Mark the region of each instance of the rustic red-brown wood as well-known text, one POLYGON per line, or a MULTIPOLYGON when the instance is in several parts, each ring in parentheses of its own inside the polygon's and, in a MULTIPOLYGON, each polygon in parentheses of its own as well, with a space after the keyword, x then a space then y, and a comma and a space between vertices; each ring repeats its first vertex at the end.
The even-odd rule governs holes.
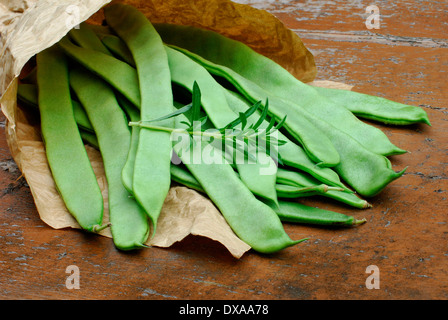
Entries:
POLYGON ((433 127, 418 125, 398 128, 371 123, 383 129, 394 143, 410 153, 390 158, 395 169, 409 168, 403 177, 392 183, 379 195, 370 200, 374 207, 367 210, 355 210, 332 202, 310 199, 309 203, 368 219, 367 225, 347 229, 329 229, 285 224, 286 231, 294 238, 310 237, 308 241, 268 257, 249 251, 239 260, 234 259, 223 246, 208 239, 191 236, 167 249, 152 248, 130 253, 117 252, 110 239, 86 234, 78 230, 53 230, 39 219, 30 191, 12 159, 4 135, 4 118, 1 114, 0 154, 0 299, 306 299, 448 299, 448 280, 446 269, 448 260, 447 193, 448 150, 447 95, 448 53, 447 20, 448 4, 443 2, 396 1, 376 0, 381 16, 380 30, 368 30, 364 23, 368 15, 365 11, 370 1, 242 1, 271 12, 298 33, 315 56, 318 72, 317 79, 338 81, 355 85, 355 90, 422 107, 428 112, 433 127), (66 289, 66 267, 76 265, 80 271, 80 289, 66 289), (380 289, 366 289, 366 267, 376 265, 380 271, 380 289))

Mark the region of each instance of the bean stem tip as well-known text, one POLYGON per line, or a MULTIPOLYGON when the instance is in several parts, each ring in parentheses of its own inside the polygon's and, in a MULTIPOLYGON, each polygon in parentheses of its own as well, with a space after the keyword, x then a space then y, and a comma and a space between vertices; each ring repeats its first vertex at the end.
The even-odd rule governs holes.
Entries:
POLYGON ((367 222, 367 219, 365 218, 361 219, 354 219, 353 222, 352 226, 353 225, 359 225, 363 224, 367 222))
POLYGON ((94 226, 93 225, 92 231, 95 233, 97 233, 107 228, 108 227, 110 227, 111 223, 109 222, 107 223, 106 223, 102 225, 98 225, 98 224, 94 226))

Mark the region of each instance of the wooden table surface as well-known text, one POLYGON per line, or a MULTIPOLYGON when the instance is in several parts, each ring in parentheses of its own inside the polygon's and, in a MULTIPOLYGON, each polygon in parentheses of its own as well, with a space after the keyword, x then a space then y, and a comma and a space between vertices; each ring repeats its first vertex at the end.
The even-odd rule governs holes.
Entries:
POLYGON ((366 218, 368 222, 360 227, 345 229, 329 229, 285 224, 286 231, 295 239, 310 237, 308 241, 273 255, 265 256, 249 251, 238 261, 220 244, 206 238, 191 236, 169 248, 151 248, 131 253, 118 252, 109 238, 89 235, 77 230, 54 230, 40 220, 28 187, 14 163, 5 140, 3 115, 0 116, 0 281, 0 299, 267 299, 271 300, 354 299, 448 299, 448 227, 447 223, 448 161, 448 85, 448 3, 443 1, 380 0, 374 1, 240 1, 271 12, 297 33, 314 55, 318 69, 317 80, 332 80, 354 85, 354 90, 421 107, 428 112, 433 127, 418 125, 398 128, 376 124, 389 136, 392 142, 410 152, 390 158, 395 171, 408 166, 407 172, 371 201, 373 208, 366 210, 356 210, 331 202, 312 199, 321 207, 366 218), (380 10, 380 29, 367 29, 365 22, 367 18, 366 7, 374 3, 380 10), (67 267, 75 265, 79 268, 80 282, 79 290, 66 287, 67 267), (379 289, 368 289, 366 268, 373 265, 379 269, 379 289))

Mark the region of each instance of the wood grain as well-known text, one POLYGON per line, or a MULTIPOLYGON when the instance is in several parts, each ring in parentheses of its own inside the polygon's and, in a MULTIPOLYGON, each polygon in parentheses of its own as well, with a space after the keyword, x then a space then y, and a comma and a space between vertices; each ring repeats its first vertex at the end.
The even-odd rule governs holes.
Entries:
POLYGON ((327 200, 317 198, 307 199, 306 203, 367 218, 368 223, 357 228, 329 229, 288 224, 284 227, 292 238, 310 237, 308 241, 273 255, 260 255, 250 251, 237 261, 219 244, 208 239, 191 236, 167 249, 151 248, 132 253, 117 252, 110 239, 88 235, 78 230, 52 230, 39 219, 27 185, 11 158, 5 139, 3 125, 0 134, 0 299, 239 299, 302 300, 325 299, 448 299, 448 278, 446 274, 448 255, 447 199, 448 185, 447 89, 448 55, 446 28, 448 5, 445 1, 374 1, 381 11, 381 29, 372 31, 366 29, 364 22, 366 18, 365 9, 371 1, 332 1, 240 1, 270 11, 301 36, 306 45, 315 55, 319 79, 344 82, 355 86, 353 90, 423 107, 428 113, 433 126, 417 125, 400 128, 371 123, 384 131, 394 143, 410 152, 390 159, 395 170, 409 166, 404 176, 390 184, 380 195, 370 200, 374 208, 366 210, 355 210, 327 200), (380 289, 367 289, 365 283, 367 277, 366 268, 374 264, 380 269, 380 289), (68 276, 65 269, 71 265, 79 266, 80 273, 80 289, 67 289, 65 283, 68 276))

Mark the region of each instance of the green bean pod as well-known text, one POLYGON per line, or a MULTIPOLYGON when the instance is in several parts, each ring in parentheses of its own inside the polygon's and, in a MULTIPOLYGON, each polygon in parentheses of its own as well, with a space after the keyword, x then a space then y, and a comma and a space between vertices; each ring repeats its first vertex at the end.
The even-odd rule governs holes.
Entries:
MULTIPOLYGON (((296 186, 301 187, 311 187, 323 184, 321 182, 310 175, 302 171, 290 170, 283 166, 283 167, 278 168, 277 172, 276 181, 279 184, 284 184, 296 186)), ((343 191, 349 193, 355 193, 347 188, 337 187, 333 187, 328 189, 329 191, 333 190, 334 191, 343 191)))
POLYGON ((105 25, 99 25, 91 23, 86 22, 86 27, 90 28, 91 30, 97 34, 101 39, 101 36, 106 35, 113 35, 114 33, 112 29, 109 26, 105 25))
POLYGON ((17 93, 17 97, 19 101, 25 104, 38 110, 38 89, 37 84, 19 83, 18 86, 17 93))
POLYGON ((105 227, 102 225, 103 213, 103 199, 102 194, 79 132, 74 116, 70 92, 67 59, 57 46, 53 46, 37 54, 37 71, 38 103, 40 112, 41 130, 49 166, 57 188, 68 210, 83 229, 94 232, 98 231, 105 227))
POLYGON ((118 36, 110 35, 105 35, 101 37, 101 39, 102 43, 108 48, 110 52, 112 52, 114 56, 134 67, 135 67, 135 62, 131 52, 130 52, 128 47, 124 44, 118 36))
MULTIPOLYGON (((301 148, 284 148, 283 152, 288 155, 285 159, 286 161, 295 162, 291 159, 300 159, 294 163, 298 165, 302 162, 310 166, 315 166, 304 156, 306 155, 301 148)), ((126 56, 127 46, 116 36, 113 35, 103 36, 110 40, 105 43, 111 51, 120 52, 120 56, 126 56)), ((190 62, 180 55, 175 53, 174 50, 167 46, 166 49, 171 59, 171 64, 176 64, 176 70, 179 70, 183 63, 186 63, 191 66, 193 62, 191 60, 190 62)), ((189 81, 185 81, 181 76, 188 77, 189 74, 182 74, 181 72, 177 72, 171 76, 175 76, 173 80, 187 89, 191 90, 192 86, 191 75, 189 81)), ((230 117, 227 110, 214 110, 210 114, 214 115, 214 119, 226 119, 219 124, 222 124, 227 121, 229 122, 233 120, 234 114, 230 117)), ((328 181, 332 179, 337 183, 338 178, 334 173, 330 179, 330 174, 328 170, 321 170, 320 174, 324 175, 324 171, 326 171, 325 175, 326 175, 325 179, 328 181)), ((215 81, 210 79, 210 77, 201 72, 201 78, 207 77, 209 81, 215 81)), ((211 84, 212 90, 216 91, 216 85, 211 84)), ((191 68, 188 70, 182 70, 186 72, 191 72, 191 68)), ((316 130, 309 130, 316 133, 316 130)), ((211 103, 209 107, 214 107, 211 103)), ((213 99, 213 95, 209 96, 213 99)), ((203 84, 202 87, 208 84, 203 84)), ((308 134, 306 131, 304 134, 308 134)))
POLYGON ((135 67, 135 62, 131 52, 127 46, 122 40, 121 38, 116 35, 110 27, 106 26, 100 26, 86 23, 86 27, 90 28, 97 36, 105 47, 108 49, 109 53, 111 53, 117 58, 125 62, 134 67, 135 67))
POLYGON ((136 106, 140 108, 141 102, 139 80, 136 70, 129 64, 118 59, 111 55, 95 50, 78 46, 71 42, 67 35, 58 42, 58 44, 68 56, 107 82, 136 106))
MULTIPOLYGON (((38 90, 37 85, 33 84, 19 84, 17 94, 18 100, 37 110, 38 110, 38 90)), ((83 108, 78 101, 72 99, 73 111, 76 123, 77 123, 78 127, 82 128, 83 130, 93 132, 93 128, 88 117, 83 108)))
MULTIPOLYGON (((172 177, 173 181, 183 185, 200 192, 206 193, 196 178, 189 172, 187 168, 183 168, 179 165, 172 164, 171 169, 172 177)), ((282 195, 283 189, 289 195, 285 198, 297 198, 301 196, 305 197, 311 195, 322 194, 326 192, 329 186, 323 185, 319 185, 311 187, 301 187, 277 184, 276 187, 280 192, 279 194, 282 195), (294 196, 292 196, 292 192, 294 192, 294 196)))
POLYGON ((98 140, 95 133, 93 132, 86 131, 81 128, 79 128, 81 137, 84 143, 98 150, 99 150, 99 145, 98 140))
POLYGON ((431 125, 427 114, 424 109, 417 107, 400 103, 381 97, 374 96, 353 91, 329 88, 316 87, 313 88, 321 95, 324 96, 333 102, 338 104, 343 105, 355 115, 361 118, 377 121, 385 124, 398 125, 408 125, 418 123, 424 123, 428 125, 431 125))
MULTIPOLYGON (((135 162, 139 139, 140 127, 136 126, 131 126, 131 141, 126 161, 123 167, 122 172, 122 181, 125 187, 129 193, 133 194, 133 183, 135 162)), ((140 111, 127 99, 121 95, 117 95, 117 99, 120 105, 124 111, 127 115, 130 121, 140 121, 140 111)))
POLYGON ((314 191, 312 187, 308 187, 293 185, 289 185, 285 184, 277 183, 276 188, 279 199, 295 199, 304 197, 319 196, 332 199, 350 206, 356 208, 362 209, 366 209, 372 207, 372 205, 364 199, 360 198, 356 194, 343 191, 333 190, 315 190, 323 187, 317 184, 314 191))
POLYGON ((131 138, 127 119, 116 99, 114 91, 108 84, 98 77, 92 75, 89 71, 74 67, 70 72, 70 83, 72 88, 84 107, 91 121, 98 140, 99 149, 101 153, 108 185, 109 212, 112 236, 115 246, 122 250, 129 250, 144 247, 149 234, 149 223, 145 210, 130 195, 122 183, 121 178, 122 168, 126 160, 131 138))
POLYGON ((204 189, 202 188, 200 184, 188 170, 189 169, 185 168, 182 164, 177 165, 172 163, 171 168, 170 167, 172 180, 178 183, 187 187, 195 190, 202 193, 205 193, 204 189))
POLYGON ((278 209, 275 210, 277 214, 282 222, 296 223, 325 226, 346 227, 362 224, 366 222, 366 219, 357 220, 352 216, 332 211, 305 205, 298 202, 286 201, 279 201, 278 209))
MULTIPOLYGON (((204 103, 207 108, 208 106, 209 113, 217 126, 223 126, 234 119, 235 114, 224 108, 218 108, 224 105, 224 100, 221 93, 221 100, 219 89, 214 83, 214 79, 198 65, 186 57, 174 50, 167 47, 166 49, 168 53, 171 72, 172 80, 190 90, 192 87, 192 81, 200 79, 201 84, 207 93, 204 103)), ((256 170, 254 165, 249 166, 243 164, 239 164, 239 169, 243 180, 254 192, 271 200, 276 201, 276 197, 274 185, 275 180, 260 183, 260 180, 268 180, 271 175, 266 175, 262 176, 258 175, 256 179, 252 171, 256 170), (271 186, 269 189, 269 183, 271 186)), ((129 190, 131 191, 132 178, 130 176, 132 170, 134 158, 131 155, 124 169, 123 179, 129 190)), ((125 45, 118 37, 111 35, 110 38, 113 39, 116 47, 122 47, 118 50, 125 50, 125 45)), ((292 156, 302 155, 302 153, 293 152, 292 156)), ((132 150, 135 150, 135 143, 132 143, 132 150)), ((269 163, 269 167, 273 168, 273 163, 269 163)), ((135 131, 139 130, 136 126, 135 131)), ((334 179, 338 177, 333 176, 334 179)))
POLYGON ((111 56, 111 52, 109 50, 102 42, 95 32, 90 28, 86 22, 82 22, 78 28, 74 28, 69 31, 68 35, 78 46, 98 51, 111 56))
POLYGON ((334 187, 323 185, 321 182, 305 172, 293 170, 289 170, 284 167, 280 167, 282 168, 278 168, 276 182, 278 191, 280 187, 280 194, 283 198, 287 192, 287 198, 301 197, 305 196, 310 193, 317 194, 325 195, 329 192, 347 193, 351 194, 355 193, 344 188, 334 187), (286 188, 286 186, 290 186, 293 188, 286 188))
MULTIPOLYGON (((159 118, 174 111, 170 72, 168 62, 168 58, 162 41, 151 23, 142 12, 129 5, 117 3, 104 8, 105 18, 109 27, 125 42, 131 53, 135 62, 138 78, 141 98, 140 105, 141 121, 159 118)), ((170 133, 153 131, 140 128, 137 149, 135 155, 132 187, 133 193, 138 202, 144 207, 152 221, 154 233, 155 232, 158 218, 171 184, 170 173, 170 166, 172 151, 170 133)), ((171 119, 155 122, 159 126, 173 127, 175 122, 171 119)))

